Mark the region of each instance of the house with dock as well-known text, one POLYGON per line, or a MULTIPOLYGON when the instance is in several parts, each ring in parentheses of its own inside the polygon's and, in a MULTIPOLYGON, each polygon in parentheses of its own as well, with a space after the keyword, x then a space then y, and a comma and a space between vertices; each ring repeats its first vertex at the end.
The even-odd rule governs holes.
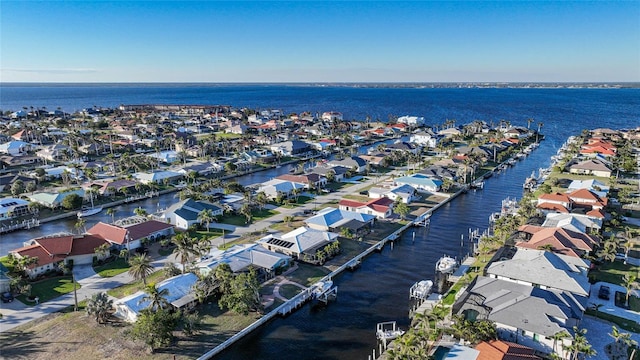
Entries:
POLYGON ((257 243, 268 250, 287 255, 294 259, 302 259, 306 256, 311 257, 315 256, 316 252, 322 249, 326 246, 336 241, 339 235, 333 232, 318 230, 307 227, 301 227, 284 234, 278 233, 274 234, 270 234, 258 240, 257 243))
POLYGON ((392 199, 385 197, 380 197, 364 202, 347 199, 340 200, 339 204, 339 209, 342 210, 352 211, 365 214, 373 215, 379 219, 385 219, 391 216, 393 212, 393 206, 394 202, 392 199))
POLYGON ((365 214, 357 212, 328 207, 328 208, 323 209, 316 215, 304 220, 305 224, 310 228, 323 231, 340 232, 340 228, 347 228, 354 234, 361 234, 368 233, 373 226, 376 217, 373 215, 365 214))
POLYGON ((206 275, 215 270, 216 267, 221 264, 228 264, 232 272, 236 273, 249 271, 249 267, 257 270, 260 280, 265 281, 272 278, 289 267, 292 259, 289 255, 269 250, 259 244, 253 244, 241 244, 235 245, 225 251, 217 250, 204 257, 206 258, 198 265, 198 269, 201 275, 206 275))
POLYGON ((160 219, 165 220, 165 222, 171 224, 180 229, 186 230, 192 225, 200 223, 199 218, 200 213, 205 210, 210 210, 213 216, 223 216, 223 208, 205 201, 198 201, 191 199, 186 199, 173 204, 160 215, 160 219))
POLYGON ((170 236, 174 234, 174 226, 161 221, 141 219, 137 217, 133 217, 131 222, 126 225, 109 224, 100 222, 87 230, 88 234, 99 236, 109 242, 115 248, 119 250, 126 249, 130 251, 142 247, 144 241, 155 241, 170 236))
POLYGON ((439 191, 441 186, 443 182, 439 179, 433 178, 424 174, 417 173, 408 176, 398 177, 393 180, 396 185, 409 185, 418 190, 418 191, 435 192, 439 191))

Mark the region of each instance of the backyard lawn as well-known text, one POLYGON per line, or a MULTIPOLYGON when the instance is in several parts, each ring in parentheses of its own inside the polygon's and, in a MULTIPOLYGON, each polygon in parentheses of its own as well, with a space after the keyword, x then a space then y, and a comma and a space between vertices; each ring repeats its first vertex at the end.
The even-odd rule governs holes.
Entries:
POLYGON ((293 272, 287 276, 290 280, 298 283, 302 285, 308 286, 315 283, 330 272, 329 270, 324 267, 316 266, 298 262, 298 269, 293 272))
MULTIPOLYGON (((129 295, 133 294, 139 290, 143 290, 144 286, 142 281, 136 281, 131 283, 124 285, 118 287, 107 291, 108 295, 118 298, 122 298, 129 295)), ((161 281, 166 278, 163 271, 156 271, 149 276, 146 280, 147 284, 156 283, 161 281)))
MULTIPOLYGON (((74 286, 70 276, 61 276, 59 277, 49 278, 37 282, 31 283, 32 288, 31 293, 32 297, 38 297, 40 303, 45 302, 71 292, 74 290, 74 286)), ((27 305, 34 306, 35 302, 27 300, 27 296, 23 294, 16 297, 17 299, 27 305)), ((81 285, 77 284, 77 289, 80 289, 81 285)))
POLYGON ((114 260, 106 263, 102 265, 93 267, 94 271, 100 276, 105 278, 112 277, 127 271, 130 267, 127 261, 123 258, 118 257, 114 260))
MULTIPOLYGON (((223 223, 236 226, 247 226, 247 218, 243 215, 237 214, 231 215, 224 215, 220 222, 223 223)), ((265 209, 257 209, 252 212, 253 216, 252 220, 253 222, 262 220, 268 218, 277 214, 279 214, 279 212, 273 210, 265 209)))
POLYGON ((614 284, 623 285, 623 276, 626 274, 636 274, 640 271, 640 267, 624 263, 620 261, 615 261, 611 262, 607 261, 599 265, 594 269, 589 272, 589 277, 593 283, 600 281, 602 281, 614 284))

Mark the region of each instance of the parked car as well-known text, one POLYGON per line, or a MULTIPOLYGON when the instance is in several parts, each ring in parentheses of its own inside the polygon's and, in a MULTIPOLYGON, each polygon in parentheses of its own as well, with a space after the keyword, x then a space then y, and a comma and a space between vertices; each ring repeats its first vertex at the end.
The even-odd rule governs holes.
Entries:
POLYGON ((10 292, 6 292, 2 294, 1 297, 3 303, 9 303, 13 301, 14 300, 14 296, 10 292))
POLYGON ((609 300, 610 296, 610 289, 608 286, 602 285, 599 290, 598 294, 598 298, 605 300, 609 300))

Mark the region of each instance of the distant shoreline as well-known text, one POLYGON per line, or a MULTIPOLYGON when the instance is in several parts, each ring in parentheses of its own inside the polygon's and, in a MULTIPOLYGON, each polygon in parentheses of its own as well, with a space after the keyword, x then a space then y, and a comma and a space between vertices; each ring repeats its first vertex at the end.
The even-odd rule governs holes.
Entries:
POLYGON ((235 82, 231 83, 225 82, 218 83, 214 82, 0 82, 0 87, 192 87, 265 86, 263 87, 278 86, 303 87, 340 87, 363 88, 394 88, 427 89, 449 88, 454 89, 484 88, 497 89, 503 88, 508 89, 611 89, 630 89, 640 88, 640 82, 409 82, 281 82, 235 82))

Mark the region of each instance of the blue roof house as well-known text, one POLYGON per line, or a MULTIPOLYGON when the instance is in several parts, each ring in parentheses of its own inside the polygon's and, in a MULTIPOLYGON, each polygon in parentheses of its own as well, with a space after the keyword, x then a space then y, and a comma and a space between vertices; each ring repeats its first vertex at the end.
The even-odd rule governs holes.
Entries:
POLYGON ((428 176, 424 174, 417 173, 409 176, 406 176, 394 179, 394 183, 397 185, 410 185, 416 189, 431 192, 438 192, 442 184, 442 181, 428 176))

